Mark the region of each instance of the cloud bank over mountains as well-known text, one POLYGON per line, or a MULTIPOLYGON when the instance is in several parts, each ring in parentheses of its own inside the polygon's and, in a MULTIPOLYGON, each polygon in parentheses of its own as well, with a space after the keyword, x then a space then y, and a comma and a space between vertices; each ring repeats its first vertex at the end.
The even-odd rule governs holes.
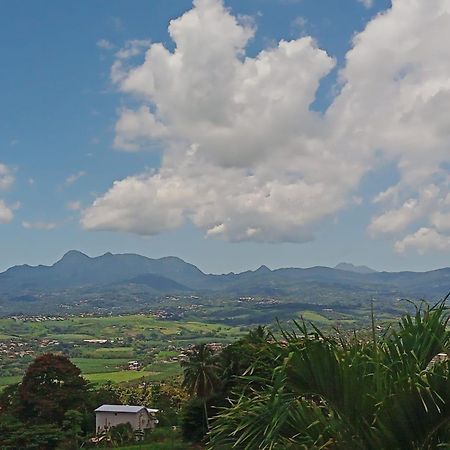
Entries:
POLYGON ((372 200, 378 211, 367 228, 371 237, 393 239, 396 252, 450 250, 450 105, 450 3, 446 0, 394 0, 390 9, 374 17, 362 32, 355 36, 339 76, 338 92, 329 108, 322 114, 311 109, 321 80, 335 68, 336 61, 309 36, 280 43, 251 57, 246 54, 246 47, 257 31, 252 19, 236 17, 218 0, 195 0, 192 9, 170 23, 168 31, 176 47, 172 52, 159 43, 132 40, 118 54, 111 73, 112 80, 121 92, 133 99, 137 106, 121 108, 116 126, 115 147, 130 152, 163 149, 161 168, 118 180, 83 213, 82 224, 87 229, 118 230, 150 235, 177 228, 190 221, 207 235, 232 241, 301 242, 311 240, 320 225, 356 202, 362 177, 383 167, 394 166, 399 174, 396 184, 387 187, 372 200), (145 48, 145 58, 141 64, 133 65, 130 59, 145 48))

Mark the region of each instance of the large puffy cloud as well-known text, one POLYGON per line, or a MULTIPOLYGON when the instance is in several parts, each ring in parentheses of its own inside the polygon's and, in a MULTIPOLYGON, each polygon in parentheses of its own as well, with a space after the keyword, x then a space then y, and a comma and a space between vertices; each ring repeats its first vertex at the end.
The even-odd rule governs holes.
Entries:
POLYGON ((418 198, 408 198, 402 205, 397 208, 388 210, 373 219, 369 227, 370 233, 375 236, 382 234, 390 234, 395 235, 403 231, 422 218, 432 214, 440 209, 442 205, 441 192, 437 186, 433 184, 421 189, 418 198))
POLYGON ((396 161, 401 172, 403 186, 419 186, 432 176, 443 175, 443 162, 449 162, 450 116, 446 113, 450 104, 450 53, 445 43, 450 37, 450 4, 444 0, 435 0, 425 3, 419 0, 395 0, 390 10, 371 21, 365 31, 355 37, 353 49, 347 54, 347 64, 341 75, 344 85, 341 93, 335 101, 329 112, 344 134, 363 149, 382 150, 384 154, 396 161))
POLYGON ((340 206, 335 203, 341 201, 335 191, 320 183, 308 183, 296 181, 291 183, 246 174, 245 169, 221 168, 210 166, 205 171, 206 166, 196 167, 194 160, 191 166, 177 169, 175 173, 170 169, 163 168, 158 174, 150 176, 144 175, 131 177, 115 183, 112 189, 102 197, 96 200, 93 206, 85 212, 84 223, 94 228, 129 231, 144 234, 153 234, 181 226, 188 216, 196 226, 206 229, 209 236, 222 236, 235 241, 246 240, 275 241, 303 241, 311 238, 311 224, 340 206))
POLYGON ((397 252, 402 253, 409 249, 417 250, 421 254, 431 251, 450 251, 450 236, 442 234, 432 228, 422 227, 414 233, 407 236, 395 244, 395 248, 397 252))
POLYGON ((221 236, 231 240, 300 241, 310 239, 312 225, 326 215, 332 214, 342 207, 351 179, 338 180, 352 163, 342 161, 329 151, 321 138, 322 119, 310 110, 320 79, 334 67, 334 60, 316 46, 311 38, 280 42, 276 48, 265 50, 254 58, 245 57, 244 48, 255 31, 248 23, 240 23, 216 0, 198 0, 193 9, 170 23, 169 32, 176 44, 175 52, 170 52, 160 44, 154 44, 147 50, 144 63, 129 70, 125 76, 117 77, 117 64, 113 71, 113 78, 119 81, 121 90, 143 99, 144 104, 135 110, 123 109, 117 123, 115 145, 126 150, 152 148, 155 141, 165 143, 165 152, 162 167, 158 173, 134 176, 118 182, 84 214, 83 223, 88 228, 116 229, 151 234, 181 226, 187 220, 204 229, 209 236, 221 236), (327 184, 335 179, 334 190, 327 184))
POLYGON ((336 63, 308 37, 280 43, 252 57, 245 56, 245 47, 256 32, 250 21, 239 22, 218 0, 195 0, 193 9, 169 24, 169 33, 176 45, 172 52, 160 44, 147 44, 144 63, 130 68, 124 62, 128 56, 135 56, 143 44, 131 43, 119 54, 112 70, 112 78, 122 92, 130 94, 142 102, 136 109, 123 108, 116 126, 115 147, 133 151, 164 147, 160 171, 132 176, 117 182, 84 213, 82 221, 85 228, 123 230, 146 235, 176 228, 189 220, 208 234, 232 240, 303 241, 311 238, 313 230, 327 217, 350 205, 363 175, 381 164, 397 164, 400 182, 377 196, 377 203, 382 209, 368 229, 372 235, 414 233, 414 226, 428 228, 446 236, 450 211, 445 202, 449 194, 448 167, 450 160, 450 116, 446 113, 450 106, 450 53, 446 43, 450 37, 450 4, 445 0, 394 0, 391 9, 377 16, 355 38, 340 76, 341 90, 326 113, 321 116, 310 109, 320 82, 336 63))
POLYGON ((399 172, 399 182, 378 195, 375 200, 384 208, 372 221, 368 229, 372 235, 390 234, 398 238, 396 249, 400 251, 415 248, 425 252, 427 248, 426 242, 433 242, 429 250, 448 250, 445 239, 436 239, 440 232, 448 231, 449 206, 446 200, 450 194, 448 170, 450 159, 450 116, 447 112, 450 107, 450 53, 445 43, 450 37, 450 3, 444 0, 434 0, 425 3, 418 0, 395 0, 391 9, 377 17, 369 23, 365 31, 356 36, 353 49, 347 54, 347 64, 341 75, 344 84, 341 92, 328 112, 342 135, 358 145, 361 151, 381 152, 386 161, 396 164, 399 172), (408 239, 403 238, 402 233, 406 233, 408 239))

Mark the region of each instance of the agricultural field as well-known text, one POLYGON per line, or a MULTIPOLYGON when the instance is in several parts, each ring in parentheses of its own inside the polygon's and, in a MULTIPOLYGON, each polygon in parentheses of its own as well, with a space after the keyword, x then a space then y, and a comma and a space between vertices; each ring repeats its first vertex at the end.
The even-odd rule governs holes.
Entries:
POLYGON ((37 355, 47 352, 62 353, 71 358, 72 362, 78 366, 87 380, 95 384, 110 382, 117 383, 141 380, 159 381, 178 376, 181 372, 178 356, 183 350, 191 345, 203 342, 225 344, 233 341, 245 333, 246 329, 221 324, 203 323, 193 321, 165 320, 149 314, 126 315, 101 317, 87 316, 76 316, 64 317, 48 316, 5 318, 0 319, 0 388, 20 380, 27 366, 37 355), (138 370, 129 370, 129 361, 138 361, 138 370))
MULTIPOLYGON (((205 342, 225 344, 232 342, 241 336, 257 323, 272 324, 275 331, 279 325, 274 324, 277 318, 284 328, 292 325, 292 320, 311 322, 326 329, 335 327, 353 329, 367 324, 370 319, 369 305, 359 309, 320 306, 247 297, 238 300, 234 306, 226 302, 206 308, 208 315, 202 315, 202 309, 196 309, 196 316, 180 318, 165 310, 159 313, 141 313, 101 316, 91 314, 62 316, 20 316, 0 319, 0 388, 20 380, 26 367, 37 355, 47 352, 58 352, 66 355, 79 367, 86 379, 95 384, 110 382, 120 383, 139 380, 160 381, 180 375, 178 355, 189 346, 205 342), (129 370, 129 361, 138 361, 139 370, 129 370)), ((376 317, 380 323, 392 320, 393 315, 382 311, 376 311, 376 317)))

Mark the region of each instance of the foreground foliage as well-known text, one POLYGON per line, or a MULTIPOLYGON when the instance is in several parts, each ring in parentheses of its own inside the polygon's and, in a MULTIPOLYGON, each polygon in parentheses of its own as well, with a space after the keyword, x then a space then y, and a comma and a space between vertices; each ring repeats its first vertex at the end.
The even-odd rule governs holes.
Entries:
POLYGON ((271 450, 276 449, 333 449, 378 450, 450 448, 450 392, 449 359, 441 355, 442 361, 436 361, 435 355, 449 352, 450 334, 447 329, 448 317, 445 301, 431 308, 427 306, 417 307, 415 315, 405 315, 398 324, 377 337, 374 326, 372 336, 354 334, 350 336, 339 333, 327 337, 315 326, 312 334, 305 324, 297 324, 294 332, 283 332, 283 340, 270 345, 276 348, 281 359, 269 376, 263 377, 252 375, 243 378, 250 388, 237 392, 230 406, 222 409, 213 422, 209 449, 271 450))
MULTIPOLYGON (((145 404, 165 411, 160 417, 160 426, 174 426, 178 420, 177 414, 186 395, 180 386, 169 383, 158 383, 140 386, 107 384, 101 387, 89 386, 81 375, 80 370, 66 357, 49 353, 40 356, 29 366, 20 384, 8 386, 0 394, 0 450, 25 450, 29 449, 50 450, 74 450, 88 445, 95 431, 95 409, 102 404, 145 404)), ((135 434, 127 425, 110 428, 104 441, 109 447, 137 442, 135 434)), ((170 429, 168 435, 158 441, 164 428, 160 428, 147 437, 155 442, 156 448, 163 448, 181 441, 170 429)))
MULTIPOLYGON (((101 404, 144 404, 160 409, 158 428, 139 443, 149 449, 190 448, 181 438, 191 442, 204 442, 212 450, 287 450, 291 449, 422 450, 450 447, 450 378, 448 314, 444 301, 432 307, 425 304, 403 317, 398 324, 382 331, 372 323, 372 329, 353 333, 343 332, 324 333, 312 324, 296 323, 293 331, 283 331, 275 336, 264 327, 259 327, 232 344, 222 348, 217 345, 197 345, 186 351, 182 360, 183 380, 155 383, 89 385, 82 377, 79 369, 64 356, 48 354, 38 357, 29 367, 21 383, 7 387, 0 395, 0 450, 30 449, 69 450, 94 444, 94 409, 101 404)), ((128 426, 108 429, 100 445, 135 447, 136 437, 128 426)))

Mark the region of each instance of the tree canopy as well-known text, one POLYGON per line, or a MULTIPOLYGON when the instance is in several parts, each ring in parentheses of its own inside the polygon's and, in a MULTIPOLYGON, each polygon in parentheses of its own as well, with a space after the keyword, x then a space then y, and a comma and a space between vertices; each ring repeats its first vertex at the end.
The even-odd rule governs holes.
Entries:
POLYGON ((36 358, 34 362, 29 366, 18 389, 19 399, 19 416, 24 420, 32 420, 38 423, 50 423, 61 424, 65 413, 69 410, 75 410, 80 408, 85 404, 87 387, 86 381, 82 378, 80 369, 76 366, 65 356, 46 353, 36 358))

